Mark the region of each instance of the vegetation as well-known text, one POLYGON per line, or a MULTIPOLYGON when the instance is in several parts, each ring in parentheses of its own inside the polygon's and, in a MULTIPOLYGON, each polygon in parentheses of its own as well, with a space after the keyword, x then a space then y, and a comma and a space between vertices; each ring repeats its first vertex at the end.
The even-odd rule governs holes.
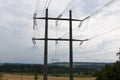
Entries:
POLYGON ((96 76, 97 76, 97 80, 120 80, 120 61, 117 62, 112 65, 107 65, 103 68, 101 69, 103 70, 97 71, 96 76))
MULTIPOLYGON (((0 72, 9 73, 20 75, 33 75, 36 77, 33 78, 37 80, 37 76, 38 75, 42 75, 43 73, 43 65, 37 64, 4 64, 0 65, 0 72), (36 76, 36 74, 34 73, 38 73, 37 74, 36 76)), ((106 64, 102 63, 82 63, 76 62, 78 63, 75 63, 73 71, 74 72, 74 76, 77 77, 90 77, 94 76, 94 73, 106 64)), ((60 76, 68 77, 69 75, 69 70, 70 72, 68 65, 70 64, 66 63, 61 63, 56 64, 49 64, 48 69, 48 75, 53 76, 62 77, 60 76)))
POLYGON ((36 72, 34 75, 34 80, 38 80, 38 74, 36 72))
POLYGON ((4 73, 0 73, 0 80, 2 80, 3 74, 4 73))

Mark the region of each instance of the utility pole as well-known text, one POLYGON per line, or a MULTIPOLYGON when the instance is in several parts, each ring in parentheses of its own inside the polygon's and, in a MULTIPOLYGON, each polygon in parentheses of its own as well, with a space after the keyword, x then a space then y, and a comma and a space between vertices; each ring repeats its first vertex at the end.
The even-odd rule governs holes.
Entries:
POLYGON ((90 40, 88 39, 80 40, 76 39, 72 39, 72 22, 75 21, 82 21, 85 19, 81 20, 77 19, 72 19, 72 12, 70 9, 69 14, 69 18, 52 18, 48 17, 48 9, 46 9, 46 16, 44 17, 33 17, 33 19, 41 19, 45 20, 45 38, 32 38, 34 44, 35 42, 36 44, 35 40, 44 40, 45 41, 44 44, 44 73, 43 78, 44 80, 48 80, 48 41, 69 41, 69 54, 70 52, 69 56, 69 60, 70 66, 69 64, 70 70, 70 77, 69 75, 70 80, 73 80, 73 44, 72 46, 73 43, 71 42, 76 41, 80 41, 78 42, 83 41, 81 42, 86 41, 90 40), (70 26, 69 31, 69 39, 54 38, 48 38, 48 20, 58 20, 65 21, 69 21, 69 28, 70 26))
POLYGON ((70 19, 69 24, 70 28, 69 33, 70 31, 69 36, 70 39, 69 43, 70 41, 69 45, 70 57, 69 56, 70 60, 69 58, 70 62, 70 80, 73 80, 73 50, 72 37, 72 11, 70 9, 69 16, 70 19))
POLYGON ((45 40, 44 45, 45 43, 44 48, 44 80, 49 80, 46 78, 48 78, 47 76, 48 72, 48 9, 46 9, 46 13, 45 26, 45 40))

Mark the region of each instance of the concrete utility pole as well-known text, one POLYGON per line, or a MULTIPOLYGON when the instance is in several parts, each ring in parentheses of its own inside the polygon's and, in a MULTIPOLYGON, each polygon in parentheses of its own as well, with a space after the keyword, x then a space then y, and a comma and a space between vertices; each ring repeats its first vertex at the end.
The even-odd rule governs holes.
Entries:
POLYGON ((48 69, 48 9, 46 9, 46 13, 45 26, 45 41, 44 45, 45 43, 44 48, 44 78, 43 76, 44 80, 49 80, 47 79, 48 69))
POLYGON ((35 40, 44 40, 45 41, 44 44, 44 74, 43 78, 44 80, 48 80, 48 41, 51 41, 49 40, 54 41, 69 41, 69 54, 70 52, 69 56, 70 66, 69 64, 70 68, 70 77, 69 75, 70 80, 73 80, 73 44, 72 46, 73 43, 71 42, 76 41, 83 41, 81 42, 86 41, 90 40, 89 39, 81 40, 76 39, 72 39, 72 21, 84 21, 82 20, 76 19, 72 19, 72 12, 70 9, 69 14, 69 18, 49 18, 48 15, 48 9, 46 9, 46 16, 44 17, 34 17, 34 19, 41 19, 45 20, 45 38, 32 38, 34 44, 35 42, 35 40), (65 21, 69 21, 69 28, 70 26, 69 31, 69 39, 63 39, 57 38, 59 39, 53 38, 48 38, 48 20, 58 20, 65 21))
POLYGON ((70 28, 69 33, 70 31, 69 36, 70 40, 69 43, 70 41, 69 46, 69 50, 70 54, 69 58, 70 62, 70 80, 73 80, 73 49, 72 36, 72 11, 70 9, 69 17, 70 19, 69 24, 70 28))

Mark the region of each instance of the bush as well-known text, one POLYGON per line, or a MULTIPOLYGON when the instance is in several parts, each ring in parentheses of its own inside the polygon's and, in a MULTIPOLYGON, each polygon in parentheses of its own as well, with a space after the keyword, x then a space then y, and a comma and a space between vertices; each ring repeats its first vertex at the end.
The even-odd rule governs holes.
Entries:
POLYGON ((120 71, 120 62, 117 62, 112 65, 107 65, 103 68, 102 69, 102 70, 96 72, 97 80, 120 80, 120 75, 119 77, 120 71))
POLYGON ((34 75, 34 80, 38 80, 38 74, 36 72, 34 75))

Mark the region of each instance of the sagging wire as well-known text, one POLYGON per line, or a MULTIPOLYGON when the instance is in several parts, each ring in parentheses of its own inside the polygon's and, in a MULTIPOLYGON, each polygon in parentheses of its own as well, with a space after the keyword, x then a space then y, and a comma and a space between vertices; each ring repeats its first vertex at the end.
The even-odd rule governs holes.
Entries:
MULTIPOLYGON (((87 20, 87 24, 86 24, 86 27, 84 28, 84 30, 81 30, 82 32, 85 31, 88 26, 88 24, 91 17, 95 16, 100 13, 104 8, 112 6, 115 2, 117 2, 118 0, 112 0, 103 6, 103 7, 96 11, 97 11, 91 14, 91 15, 85 18, 85 20, 87 20), (87 18, 87 19, 86 18, 87 18)), ((79 28, 78 29, 76 33, 77 34, 77 32, 79 31, 79 28)), ((81 23, 79 24, 81 26, 81 23)), ((78 27, 79 27, 79 26, 78 27)))
POLYGON ((102 33, 94 36, 88 39, 93 39, 104 35, 114 31, 120 29, 120 25, 119 27, 112 29, 108 31, 102 33))
POLYGON ((76 37, 77 34, 79 30, 82 26, 85 20, 89 20, 89 17, 84 18, 82 21, 81 20, 78 26, 78 28, 76 32, 74 37, 76 37))
POLYGON ((35 11, 33 15, 33 29, 34 31, 37 27, 38 29, 37 24, 37 23, 36 19, 38 11, 40 4, 40 0, 37 0, 36 3, 35 11))
MULTIPOLYGON (((112 29, 108 31, 102 33, 94 36, 90 38, 89 38, 87 42, 88 42, 87 44, 88 44, 90 40, 91 40, 104 35, 114 31, 120 29, 120 27, 118 27, 113 29, 112 29)), ((81 41, 80 44, 80 46, 83 45, 84 41, 81 41)), ((87 47, 89 45, 85 46, 87 47)), ((81 48, 83 49, 82 46, 81 48)), ((79 49, 78 47, 77 49, 79 49)))
POLYGON ((57 18, 58 18, 62 17, 63 13, 65 13, 65 11, 70 7, 68 6, 72 5, 74 0, 71 0, 71 1, 67 6, 57 18))
POLYGON ((53 0, 49 0, 49 2, 46 8, 48 9, 50 5, 50 4, 52 1, 53 0))
MULTIPOLYGON (((32 47, 35 49, 38 51, 40 52, 38 53, 42 53, 39 51, 41 51, 37 44, 36 45, 35 37, 33 37, 32 40, 34 46, 32 47)), ((38 55, 42 58, 40 58, 43 62, 43 54, 38 55)))
POLYGON ((86 16, 87 20, 86 18, 87 22, 86 27, 85 26, 84 30, 81 30, 82 32, 85 31, 88 26, 89 21, 91 17, 95 16, 101 12, 104 8, 112 6, 114 3, 118 1, 119 0, 112 0, 106 4, 101 8, 87 17, 86 16))
POLYGON ((36 2, 35 13, 37 13, 40 5, 40 0, 37 0, 36 2))
MULTIPOLYGON (((114 4, 114 3, 118 1, 119 0, 112 0, 106 4, 101 8, 87 17, 86 18, 88 19, 84 19, 88 21, 87 22, 85 29, 84 27, 84 30, 81 30, 82 32, 85 31, 88 26, 90 19, 91 18, 95 16, 101 12, 104 8, 109 7, 114 4)), ((80 24, 81 26, 81 23, 80 24)), ((79 27, 79 26, 78 25, 78 27, 79 27)))
POLYGON ((58 41, 55 41, 55 58, 58 62, 57 54, 58 46, 58 41))
MULTIPOLYGON (((80 31, 83 32, 87 29, 87 28, 89 24, 90 19, 87 19, 86 22, 86 24, 83 30, 81 28, 80 31)), ((84 22, 85 22, 85 21, 84 20, 84 22)))
MULTIPOLYGON (((57 18, 59 19, 61 16, 62 18, 63 12, 64 14, 69 7, 70 6, 75 2, 72 2, 76 0, 71 0, 71 1, 67 6, 57 18)), ((58 26, 58 21, 60 20, 56 20, 56 26, 58 26)))
POLYGON ((84 41, 80 41, 79 45, 75 48, 74 53, 76 53, 81 49, 86 49, 88 46, 90 40, 89 39, 86 43, 86 45, 83 47, 81 46, 85 44, 85 43, 84 41))
POLYGON ((101 12, 101 11, 107 7, 107 8, 111 6, 116 2, 120 0, 112 0, 106 4, 101 8, 99 9, 95 12, 88 16, 91 18, 95 16, 101 12))
MULTIPOLYGON (((35 12, 33 16, 33 29, 34 31, 37 27, 38 28, 36 19, 37 15, 37 10, 38 12, 37 8, 39 7, 37 3, 36 7, 35 12)), ((51 0, 49 1, 49 5, 48 2, 48 0, 46 0, 43 11, 41 13, 41 17, 42 17, 45 9, 49 7, 51 0), (48 4, 48 5, 47 6, 47 4, 48 4)), ((39 2, 38 0, 37 2, 39 2)), ((41 22, 40 23, 41 25, 41 22)))
MULTIPOLYGON (((46 0, 44 7, 44 9, 42 11, 40 16, 42 17, 45 10, 46 9, 48 9, 50 4, 52 1, 53 0, 49 0, 49 3, 48 0, 46 0)), ((40 21, 40 25, 42 22, 43 21, 40 21)))

